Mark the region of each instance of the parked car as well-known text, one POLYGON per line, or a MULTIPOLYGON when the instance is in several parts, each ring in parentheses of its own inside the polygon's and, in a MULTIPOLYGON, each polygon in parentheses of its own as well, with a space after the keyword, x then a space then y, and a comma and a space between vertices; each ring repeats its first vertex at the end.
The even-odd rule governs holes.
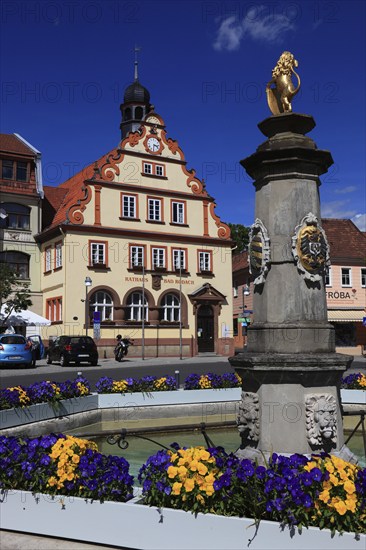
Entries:
POLYGON ((37 335, 29 335, 27 339, 31 340, 33 348, 33 352, 35 360, 39 360, 43 358, 45 354, 45 347, 41 338, 41 336, 37 335))
POLYGON ((70 363, 80 364, 82 362, 87 362, 94 366, 96 366, 98 362, 98 354, 97 347, 93 339, 88 336, 68 336, 64 335, 50 341, 46 356, 47 364, 52 364, 52 362, 60 362, 60 366, 66 366, 70 363))
POLYGON ((0 334, 0 366, 10 367, 18 365, 30 368, 35 366, 35 361, 32 352, 32 343, 23 336, 18 334, 0 334))

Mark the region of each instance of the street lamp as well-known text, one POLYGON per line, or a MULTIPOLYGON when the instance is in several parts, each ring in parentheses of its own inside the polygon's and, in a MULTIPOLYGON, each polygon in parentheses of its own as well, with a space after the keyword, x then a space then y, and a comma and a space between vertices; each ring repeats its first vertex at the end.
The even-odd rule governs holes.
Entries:
POLYGON ((90 277, 87 276, 85 279, 84 283, 85 285, 85 319, 86 337, 88 334, 88 326, 89 322, 88 307, 88 286, 89 288, 92 284, 92 281, 90 277))

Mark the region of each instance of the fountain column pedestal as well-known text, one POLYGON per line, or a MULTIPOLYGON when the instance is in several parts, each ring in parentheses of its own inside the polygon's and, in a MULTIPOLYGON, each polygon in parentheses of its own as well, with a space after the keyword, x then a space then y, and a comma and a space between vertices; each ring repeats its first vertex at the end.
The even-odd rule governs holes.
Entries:
POLYGON ((264 453, 310 453, 316 451, 340 453, 350 459, 349 451, 344 447, 343 428, 339 390, 343 371, 350 366, 353 357, 335 353, 334 330, 327 320, 327 309, 324 276, 329 257, 328 243, 321 226, 319 193, 320 175, 325 173, 334 161, 328 151, 319 150, 313 140, 305 135, 316 126, 312 116, 293 113, 284 113, 266 119, 257 126, 268 139, 258 147, 255 153, 240 163, 254 180, 256 192, 255 222, 251 229, 249 260, 254 283, 253 309, 254 321, 248 330, 247 351, 228 360, 243 380, 239 419, 239 428, 242 439, 240 456, 253 458, 264 453))

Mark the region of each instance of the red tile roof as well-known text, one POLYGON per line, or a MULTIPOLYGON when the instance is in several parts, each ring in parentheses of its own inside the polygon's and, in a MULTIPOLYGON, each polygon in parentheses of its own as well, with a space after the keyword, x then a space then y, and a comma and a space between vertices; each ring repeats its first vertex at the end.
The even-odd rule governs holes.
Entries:
MULTIPOLYGON (((67 214, 70 208, 77 203, 78 200, 83 198, 84 196, 83 188, 85 179, 91 179, 94 174, 94 167, 95 163, 93 162, 82 170, 61 184, 57 188, 53 187, 45 186, 45 195, 47 198, 49 206, 43 225, 43 229, 57 226, 67 221, 67 214), (51 218, 52 210, 53 208, 53 215, 51 218)), ((107 156, 116 151, 112 149, 112 151, 102 156, 97 162, 97 164, 100 168, 106 161, 107 156)))
POLYGON ((328 241, 330 249, 331 262, 347 258, 352 259, 365 260, 366 254, 366 238, 364 232, 360 231, 356 225, 350 219, 322 219, 322 225, 325 231, 328 241))
POLYGON ((18 137, 13 134, 0 134, 0 152, 14 153, 22 155, 33 156, 34 158, 35 154, 34 151, 24 144, 18 137))
POLYGON ((248 254, 247 250, 237 254, 233 254, 232 257, 232 271, 235 272, 248 268, 248 254))

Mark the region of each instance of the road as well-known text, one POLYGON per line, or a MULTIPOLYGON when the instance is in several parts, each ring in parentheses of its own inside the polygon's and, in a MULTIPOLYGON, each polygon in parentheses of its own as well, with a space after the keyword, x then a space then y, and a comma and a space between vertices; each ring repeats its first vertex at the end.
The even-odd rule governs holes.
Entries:
MULTIPOLYGON (((227 358, 215 356, 200 356, 196 357, 180 359, 174 358, 156 358, 143 360, 139 358, 128 358, 119 364, 113 359, 101 359, 96 367, 90 366, 86 364, 82 364, 76 367, 71 365, 62 368, 59 364, 47 365, 45 360, 38 361, 36 369, 0 369, 0 387, 4 388, 19 385, 28 386, 37 381, 50 380, 59 382, 74 378, 79 371, 90 381, 93 391, 95 382, 103 376, 107 376, 118 380, 128 377, 140 378, 147 375, 163 376, 168 375, 175 375, 175 371, 179 370, 181 384, 190 373, 203 374, 209 372, 220 373, 233 371, 227 358)), ((366 372, 366 359, 362 357, 356 357, 351 368, 347 373, 356 372, 366 372)))

